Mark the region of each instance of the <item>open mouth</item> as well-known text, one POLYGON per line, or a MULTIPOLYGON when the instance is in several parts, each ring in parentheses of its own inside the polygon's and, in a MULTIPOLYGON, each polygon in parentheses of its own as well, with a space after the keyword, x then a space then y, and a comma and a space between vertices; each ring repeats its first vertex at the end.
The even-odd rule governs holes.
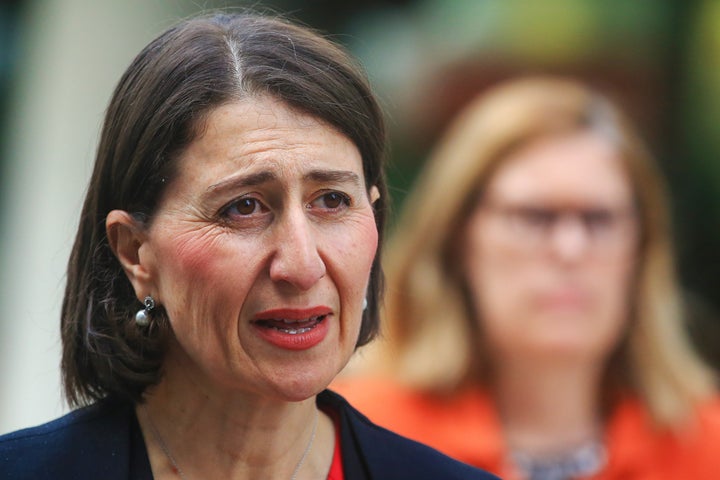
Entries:
POLYGON ((289 335, 296 335, 309 332, 318 326, 328 315, 321 315, 313 316, 306 319, 286 319, 282 318, 274 319, 267 319, 257 320, 255 323, 259 326, 270 329, 273 329, 289 335))

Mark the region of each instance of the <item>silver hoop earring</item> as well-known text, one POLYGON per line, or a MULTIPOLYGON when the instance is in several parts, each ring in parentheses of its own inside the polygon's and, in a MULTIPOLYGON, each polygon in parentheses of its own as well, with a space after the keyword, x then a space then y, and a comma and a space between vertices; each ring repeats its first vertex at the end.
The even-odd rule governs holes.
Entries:
POLYGON ((149 325, 150 321, 150 315, 151 311, 155 308, 155 303, 154 299, 150 296, 145 296, 144 302, 145 308, 138 311, 135 316, 135 324, 141 327, 145 327, 149 325))
POLYGON ((367 297, 363 299, 362 310, 365 311, 367 309, 368 305, 367 297))

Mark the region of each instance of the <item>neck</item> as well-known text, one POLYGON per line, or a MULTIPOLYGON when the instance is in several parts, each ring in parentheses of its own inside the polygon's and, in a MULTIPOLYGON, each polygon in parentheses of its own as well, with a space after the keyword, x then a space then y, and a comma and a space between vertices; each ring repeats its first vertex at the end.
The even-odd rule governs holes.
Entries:
POLYGON ((600 415, 599 392, 602 373, 602 367, 593 362, 505 358, 501 360, 496 370, 495 383, 496 398, 508 445, 512 449, 537 454, 558 452, 577 445, 599 434, 600 415))
POLYGON ((219 391, 193 382, 191 376, 168 367, 162 381, 145 395, 146 402, 137 409, 138 418, 145 438, 154 478, 195 480, 205 478, 249 479, 254 478, 291 479, 302 459, 296 479, 319 478, 326 474, 331 461, 334 445, 334 427, 331 420, 317 409, 314 397, 301 402, 288 402, 265 398, 237 391, 219 391), (182 472, 182 476, 175 471, 173 460, 182 472))

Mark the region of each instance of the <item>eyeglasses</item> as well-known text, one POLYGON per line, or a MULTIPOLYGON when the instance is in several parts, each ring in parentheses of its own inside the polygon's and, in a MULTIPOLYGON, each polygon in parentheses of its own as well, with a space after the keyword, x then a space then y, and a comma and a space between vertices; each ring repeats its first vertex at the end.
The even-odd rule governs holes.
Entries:
POLYGON ((588 246, 597 252, 613 252, 631 246, 636 233, 636 210, 631 207, 555 208, 542 206, 515 204, 503 204, 485 201, 479 206, 482 210, 491 214, 497 219, 502 231, 507 234, 507 241, 527 249, 533 249, 549 245, 561 227, 566 229, 572 227, 582 232, 588 246))

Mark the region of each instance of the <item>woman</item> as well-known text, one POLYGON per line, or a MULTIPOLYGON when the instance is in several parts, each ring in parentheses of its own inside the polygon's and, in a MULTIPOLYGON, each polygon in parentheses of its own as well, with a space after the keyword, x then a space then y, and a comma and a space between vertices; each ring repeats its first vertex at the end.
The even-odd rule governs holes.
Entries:
POLYGON ((381 113, 362 73, 341 49, 313 32, 277 19, 241 13, 186 20, 162 34, 138 55, 121 79, 109 105, 70 263, 62 314, 63 372, 66 395, 71 405, 84 407, 58 420, 0 438, 0 469, 9 479, 247 479, 484 478, 492 477, 373 425, 337 395, 325 389, 357 347, 371 341, 377 329, 381 281, 378 249, 387 207, 383 168, 384 130, 381 113))
POLYGON ((374 421, 508 479, 548 479, 591 478, 611 479, 720 478, 720 460, 714 451, 720 439, 720 406, 713 394, 713 377, 692 351, 683 334, 680 300, 673 269, 668 211, 659 171, 629 124, 607 99, 570 80, 535 76, 509 82, 476 99, 454 122, 410 195, 385 258, 388 285, 386 342, 369 358, 383 367, 382 374, 370 379, 345 380, 336 387, 374 421))

